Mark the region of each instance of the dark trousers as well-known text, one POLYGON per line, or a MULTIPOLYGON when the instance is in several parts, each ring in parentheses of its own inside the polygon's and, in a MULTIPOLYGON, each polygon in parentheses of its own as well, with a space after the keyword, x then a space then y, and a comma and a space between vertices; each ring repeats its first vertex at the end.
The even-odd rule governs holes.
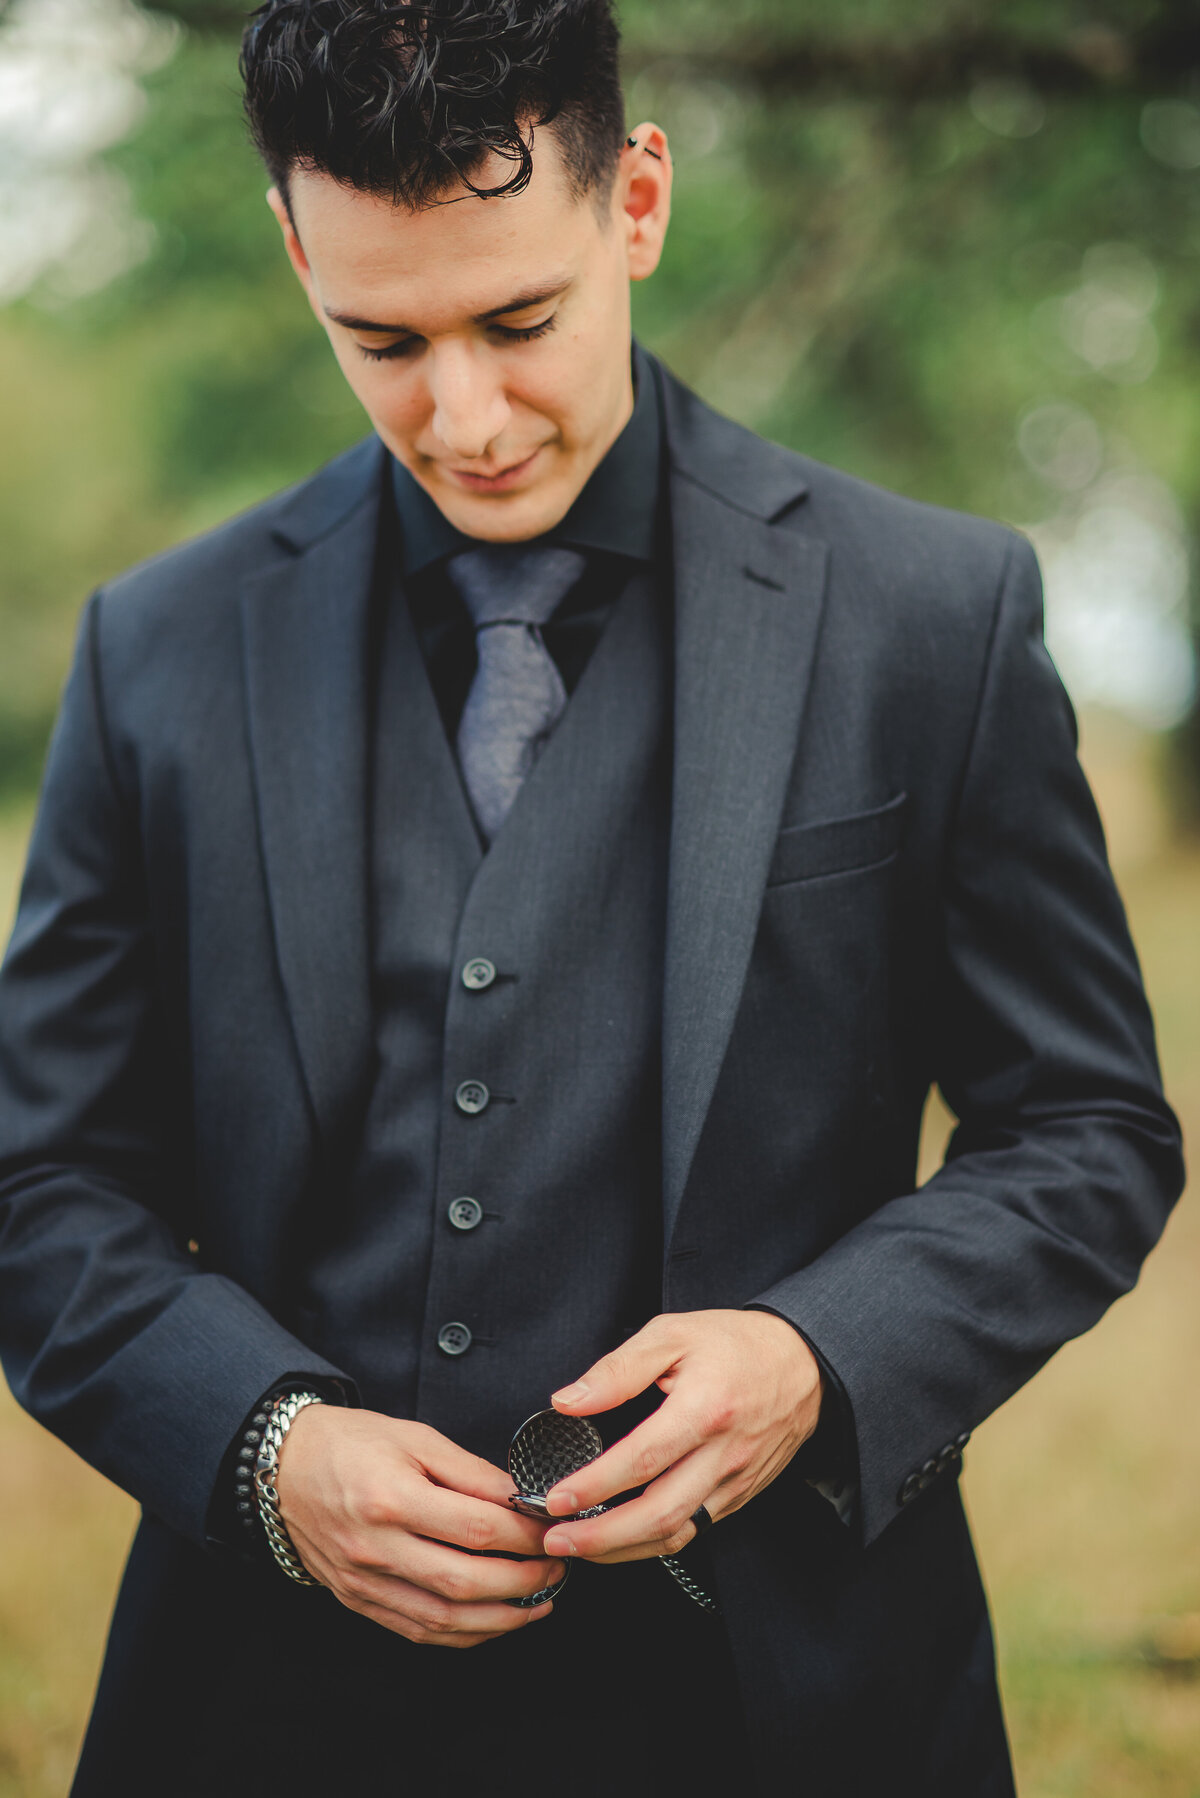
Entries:
MULTIPOLYGON (((348 1611, 326 1592, 292 1586, 276 1569, 226 1568, 149 1523, 135 1545, 72 1798, 164 1798, 163 1767, 171 1767, 171 1798, 260 1798, 266 1786, 295 1798, 408 1798, 425 1791, 524 1795, 537 1790, 569 1789, 576 1798, 653 1798, 672 1791, 751 1793, 754 1787, 732 1663, 722 1623, 696 1606, 656 1563, 574 1568, 551 1617, 510 1638, 463 1651, 417 1646, 348 1611)), ((702 1581, 708 1571, 697 1548, 687 1562, 702 1581)))

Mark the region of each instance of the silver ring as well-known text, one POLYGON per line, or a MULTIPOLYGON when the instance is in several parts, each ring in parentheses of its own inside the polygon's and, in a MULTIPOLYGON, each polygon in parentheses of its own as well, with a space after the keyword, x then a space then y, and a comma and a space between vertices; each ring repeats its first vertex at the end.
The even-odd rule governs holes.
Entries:
POLYGON ((695 1527, 696 1535, 693 1540, 704 1534, 713 1524, 713 1520, 705 1505, 701 1504, 691 1517, 691 1521, 695 1527))

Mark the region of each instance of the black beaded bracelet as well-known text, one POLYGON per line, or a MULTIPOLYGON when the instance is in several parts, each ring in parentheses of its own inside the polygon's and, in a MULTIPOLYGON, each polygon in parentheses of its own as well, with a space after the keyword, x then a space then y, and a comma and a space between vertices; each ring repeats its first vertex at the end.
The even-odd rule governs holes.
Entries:
MULTIPOLYGON (((350 1402, 343 1382, 320 1376, 309 1378, 294 1375, 278 1383, 263 1394, 232 1448, 232 1480, 227 1457, 222 1469, 222 1494, 229 1494, 232 1488, 233 1543, 244 1553, 261 1560, 270 1547, 261 1520, 254 1475, 261 1443, 273 1406, 278 1400, 311 1390, 317 1391, 325 1403, 343 1406, 350 1402)), ((223 1497, 221 1515, 224 1520, 223 1538, 229 1538, 228 1497, 223 1497)))
MULTIPOLYGON (((270 1405, 280 1393, 273 1393, 261 1403, 244 1431, 238 1448, 235 1466, 235 1512, 240 1529, 244 1532, 244 1537, 256 1547, 265 1543, 254 1486, 254 1471, 262 1435, 269 1418, 270 1405)), ((286 1387, 282 1392, 299 1391, 300 1387, 286 1387)))
MULTIPOLYGON (((261 1441, 275 1401, 313 1389, 314 1381, 291 1378, 270 1389, 263 1396, 240 1436, 234 1462, 234 1512, 243 1546, 260 1551, 267 1545, 261 1522, 254 1477, 261 1441)), ((322 1393, 327 1402, 344 1402, 335 1394, 322 1393)))

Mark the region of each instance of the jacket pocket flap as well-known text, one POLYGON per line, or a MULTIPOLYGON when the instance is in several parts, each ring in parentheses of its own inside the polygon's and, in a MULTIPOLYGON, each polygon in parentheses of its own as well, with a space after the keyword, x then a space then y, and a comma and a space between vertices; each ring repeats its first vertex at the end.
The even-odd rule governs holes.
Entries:
POLYGON ((881 807, 846 817, 800 825, 780 830, 767 881, 768 886, 856 870, 887 860, 896 851, 901 837, 907 794, 901 792, 881 807))

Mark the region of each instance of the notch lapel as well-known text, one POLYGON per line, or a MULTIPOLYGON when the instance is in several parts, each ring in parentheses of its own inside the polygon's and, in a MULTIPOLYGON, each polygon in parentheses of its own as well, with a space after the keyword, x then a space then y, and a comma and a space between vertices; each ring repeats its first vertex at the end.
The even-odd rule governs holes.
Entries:
MULTIPOLYGON (((340 1133, 368 1076, 370 1051, 367 772, 369 609, 378 527, 380 481, 356 482, 347 509, 314 541, 281 529, 276 534, 301 551, 248 578, 242 604, 247 709, 264 863, 280 973, 319 1134, 327 1149, 340 1133)), ((318 476, 309 521, 319 514, 321 480, 318 476)), ((378 458, 359 464, 368 476, 378 473, 378 458)))
POLYGON ((745 981, 772 851, 795 753, 823 602, 827 554, 823 542, 751 516, 676 469, 672 482, 676 626, 675 745, 664 1003, 664 1238, 670 1240, 745 981))

